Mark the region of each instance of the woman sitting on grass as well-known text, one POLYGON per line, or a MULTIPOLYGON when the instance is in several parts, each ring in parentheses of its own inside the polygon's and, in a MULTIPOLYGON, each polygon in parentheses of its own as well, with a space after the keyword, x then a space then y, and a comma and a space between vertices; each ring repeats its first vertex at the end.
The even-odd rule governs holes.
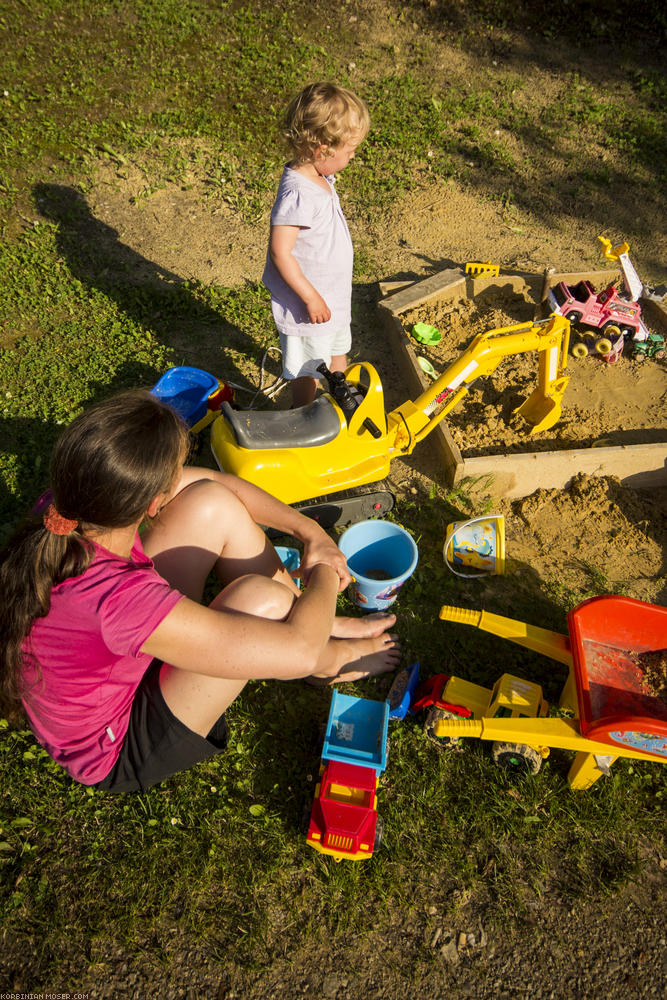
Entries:
POLYGON ((85 411, 63 433, 56 446, 51 465, 51 488, 0 554, 1 689, 7 699, 22 700, 36 738, 76 781, 114 792, 141 790, 222 750, 226 744, 225 711, 250 679, 353 680, 394 669, 400 656, 397 640, 387 632, 396 619, 390 614, 360 619, 335 617, 336 595, 350 579, 342 553, 315 522, 244 481, 215 471, 184 466, 189 432, 175 412, 148 392, 139 390, 122 394, 85 411), (293 535, 304 543, 302 594, 283 566, 259 524, 293 535), (224 586, 208 608, 201 604, 205 583, 212 570, 224 586))

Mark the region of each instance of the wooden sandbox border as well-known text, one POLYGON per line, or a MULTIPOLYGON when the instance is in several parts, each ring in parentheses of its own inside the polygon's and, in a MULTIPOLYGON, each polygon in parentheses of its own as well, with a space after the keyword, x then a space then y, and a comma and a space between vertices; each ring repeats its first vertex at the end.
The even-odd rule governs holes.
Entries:
MULTIPOLYGON (((481 456, 464 459, 444 419, 428 436, 444 468, 446 483, 451 487, 470 477, 479 478, 492 477, 492 489, 495 496, 513 498, 527 496, 539 488, 551 489, 567 487, 576 473, 618 477, 623 484, 635 488, 652 488, 667 485, 667 440, 648 444, 481 456)), ((472 277, 455 268, 444 270, 417 282, 380 282, 381 299, 378 306, 389 339, 401 370, 405 372, 409 391, 417 396, 430 384, 419 366, 416 352, 399 319, 401 314, 422 304, 439 299, 475 298, 488 289, 523 294, 527 301, 534 303, 536 317, 546 313, 543 304, 549 288, 561 281, 573 284, 583 279, 596 283, 607 283, 620 277, 620 271, 606 270, 559 273, 550 267, 541 274, 518 272, 492 277, 472 277)), ((667 306, 655 301, 642 299, 642 309, 655 320, 662 329, 667 330, 667 306)))

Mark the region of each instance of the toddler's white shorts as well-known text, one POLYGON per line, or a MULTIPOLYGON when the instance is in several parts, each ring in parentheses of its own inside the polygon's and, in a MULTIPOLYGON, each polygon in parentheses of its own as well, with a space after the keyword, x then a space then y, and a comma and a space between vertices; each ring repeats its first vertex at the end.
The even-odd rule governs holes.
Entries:
POLYGON ((351 346, 351 331, 349 326, 333 334, 316 335, 309 337, 280 334, 283 368, 282 374, 283 378, 291 380, 304 376, 310 376, 319 380, 323 376, 315 369, 323 362, 329 367, 332 358, 347 354, 351 346))

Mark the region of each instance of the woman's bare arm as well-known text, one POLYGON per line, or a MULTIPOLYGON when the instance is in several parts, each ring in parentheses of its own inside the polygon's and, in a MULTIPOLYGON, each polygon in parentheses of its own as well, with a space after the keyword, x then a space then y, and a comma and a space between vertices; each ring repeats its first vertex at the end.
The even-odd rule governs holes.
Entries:
POLYGON ((276 621, 238 612, 208 608, 186 598, 178 603, 143 644, 141 651, 179 668, 208 676, 235 679, 286 679, 304 677, 314 672, 330 636, 335 613, 338 576, 329 565, 319 564, 311 572, 309 585, 293 606, 286 621, 276 621))

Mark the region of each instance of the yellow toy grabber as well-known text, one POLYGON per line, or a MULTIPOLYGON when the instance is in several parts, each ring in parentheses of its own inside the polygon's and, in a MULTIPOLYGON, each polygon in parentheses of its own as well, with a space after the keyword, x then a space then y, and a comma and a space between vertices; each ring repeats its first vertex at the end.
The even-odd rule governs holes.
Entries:
POLYGON ((520 621, 488 612, 443 605, 439 615, 440 619, 469 625, 494 634, 560 662, 568 668, 568 676, 560 694, 559 707, 571 710, 577 717, 579 713, 576 680, 569 636, 520 621))
POLYGON ((469 625, 491 633, 554 659, 571 669, 573 664, 569 636, 506 617, 486 612, 443 605, 439 614, 440 619, 469 625))

